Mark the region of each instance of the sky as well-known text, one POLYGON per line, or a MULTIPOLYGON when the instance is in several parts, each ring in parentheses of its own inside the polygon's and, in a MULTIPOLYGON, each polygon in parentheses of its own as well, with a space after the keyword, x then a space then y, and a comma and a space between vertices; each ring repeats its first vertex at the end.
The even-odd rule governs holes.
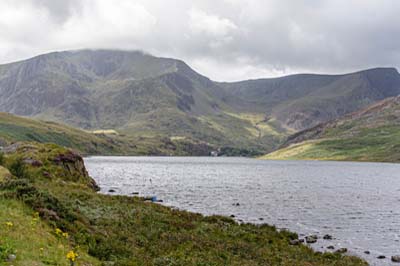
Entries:
POLYGON ((344 73, 374 67, 400 67, 400 1, 395 0, 216 0, 19 0, 0 0, 0 63, 6 63, 53 51, 58 51, 90 48, 95 49, 104 48, 108 49, 141 50, 157 56, 170 57, 183 60, 200 73, 218 81, 232 81, 264 77, 272 77, 296 73, 344 73))

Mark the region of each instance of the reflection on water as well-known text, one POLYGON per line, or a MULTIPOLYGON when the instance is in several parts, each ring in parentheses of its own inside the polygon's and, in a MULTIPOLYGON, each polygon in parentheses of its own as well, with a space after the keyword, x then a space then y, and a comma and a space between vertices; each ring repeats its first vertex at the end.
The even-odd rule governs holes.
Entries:
POLYGON ((326 251, 326 246, 347 247, 352 252, 367 259, 373 265, 390 265, 390 255, 400 254, 400 165, 392 164, 333 162, 273 161, 238 158, 176 157, 92 157, 85 160, 89 173, 98 183, 104 193, 108 193, 109 189, 114 189, 118 194, 129 195, 138 191, 141 196, 157 196, 166 205, 205 214, 235 215, 235 219, 246 222, 275 224, 278 228, 287 228, 302 234, 315 233, 319 235, 330 234, 336 239, 329 241, 320 240, 312 247, 326 251), (386 260, 376 260, 377 255, 386 255, 386 260), (370 255, 363 254, 366 250, 371 251, 370 255))

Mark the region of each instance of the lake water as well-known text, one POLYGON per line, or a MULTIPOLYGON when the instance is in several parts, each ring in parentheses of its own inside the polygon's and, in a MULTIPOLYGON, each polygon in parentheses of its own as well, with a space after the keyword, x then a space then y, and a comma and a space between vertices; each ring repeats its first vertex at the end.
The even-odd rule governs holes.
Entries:
POLYGON ((181 157, 92 157, 84 159, 90 175, 101 185, 101 192, 106 193, 111 189, 115 190, 115 194, 129 195, 138 191, 140 196, 156 196, 166 205, 208 215, 213 214, 234 215, 236 220, 245 222, 274 224, 279 228, 287 228, 302 235, 315 234, 321 237, 325 234, 331 234, 335 239, 330 241, 321 240, 312 245, 314 249, 327 251, 326 247, 332 244, 335 248, 346 247, 352 253, 363 257, 372 265, 391 265, 390 256, 400 254, 400 164, 300 161, 269 161, 241 158, 181 157), (379 255, 386 255, 386 259, 381 260, 375 259, 379 255), (370 255, 363 254, 366 250, 371 251, 370 255))

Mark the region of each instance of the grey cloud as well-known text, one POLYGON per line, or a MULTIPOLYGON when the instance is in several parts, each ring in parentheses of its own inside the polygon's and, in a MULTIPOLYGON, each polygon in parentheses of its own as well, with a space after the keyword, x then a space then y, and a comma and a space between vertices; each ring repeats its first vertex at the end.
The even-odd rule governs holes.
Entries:
MULTIPOLYGON (((42 8, 47 9, 48 17, 42 14, 35 27, 23 23, 32 23, 32 20, 15 19, 15 23, 3 23, 0 17, 0 32, 6 32, 0 38, 0 62, 10 61, 26 56, 48 51, 83 48, 102 48, 141 49, 157 55, 179 58, 184 60, 202 73, 216 80, 235 80, 301 72, 338 73, 379 66, 399 66, 400 58, 400 19, 400 2, 396 0, 301 0, 297 1, 283 0, 200 0, 196 1, 176 0, 121 0, 117 1, 105 0, 21 0, 31 7, 20 12, 34 12, 42 8), (24 38, 17 38, 12 34, 6 33, 19 30, 24 38), (46 30, 46 34, 38 34, 37 29, 46 30)), ((15 1, 5 0, 0 5, 1 10, 12 10, 15 1)), ((14 20, 14 13, 9 19, 14 20)))

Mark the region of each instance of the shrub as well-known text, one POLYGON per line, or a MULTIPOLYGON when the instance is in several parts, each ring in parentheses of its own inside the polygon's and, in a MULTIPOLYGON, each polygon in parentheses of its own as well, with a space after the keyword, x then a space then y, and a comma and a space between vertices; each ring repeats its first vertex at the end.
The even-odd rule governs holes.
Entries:
POLYGON ((4 165, 4 153, 2 152, 0 152, 0 165, 4 165))
POLYGON ((9 172, 10 170, 11 174, 19 178, 24 179, 22 178, 27 178, 27 174, 25 165, 22 158, 20 157, 18 157, 11 163, 9 167, 9 172))

